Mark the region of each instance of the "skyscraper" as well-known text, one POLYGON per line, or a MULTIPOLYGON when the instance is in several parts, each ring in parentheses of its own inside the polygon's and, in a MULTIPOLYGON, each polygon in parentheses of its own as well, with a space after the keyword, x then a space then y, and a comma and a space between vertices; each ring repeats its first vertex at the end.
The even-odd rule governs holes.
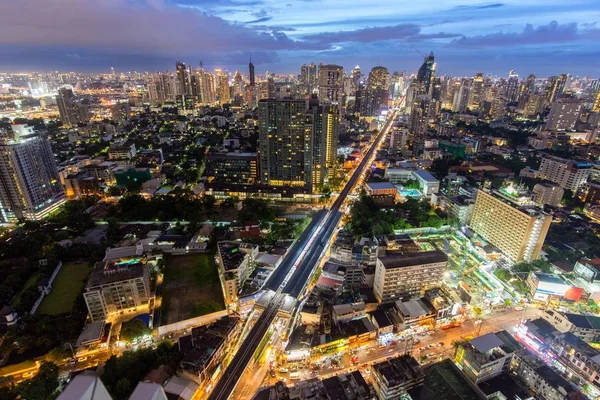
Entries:
POLYGON ((305 124, 305 115, 307 108, 306 100, 284 99, 261 99, 258 104, 260 178, 261 184, 277 186, 295 186, 305 187, 309 185, 311 178, 311 169, 310 158, 306 157, 306 152, 311 149, 312 130, 307 130, 305 124))
POLYGON ((595 100, 592 107, 592 112, 599 113, 600 113, 600 90, 599 90, 596 95, 595 100))
POLYGON ((506 98, 508 102, 516 102, 518 98, 519 81, 519 77, 513 69, 509 73, 509 77, 507 81, 506 90, 506 98))
POLYGON ((547 85, 545 90, 546 102, 551 105, 564 91, 568 80, 568 74, 562 74, 559 76, 553 76, 548 79, 547 85))
POLYGON ((249 74, 250 86, 253 87, 255 86, 255 71, 253 63, 252 63, 250 59, 249 66, 249 74))
POLYGON ((303 187, 308 191, 318 190, 335 171, 340 115, 339 107, 333 104, 319 104, 318 98, 314 97, 308 101, 293 99, 264 99, 259 102, 259 143, 260 179, 262 184, 278 186, 290 186, 303 187))
POLYGON ((301 66, 300 77, 299 81, 303 91, 307 93, 309 92, 309 70, 308 65, 304 64, 301 66))
POLYGON ((58 90, 57 103, 62 124, 74 126, 80 123, 84 123, 90 120, 87 105, 81 103, 80 101, 76 100, 72 90, 68 88, 62 88, 58 90))
POLYGON ((351 75, 352 81, 352 90, 356 91, 357 90, 358 90, 360 86, 361 72, 360 67, 357 65, 352 71, 352 77, 351 75))
POLYGON ((215 72, 217 77, 217 92, 220 105, 230 103, 230 89, 228 80, 228 76, 227 72, 216 68, 215 72))
POLYGON ((177 91, 177 95, 181 95, 183 96, 187 95, 191 95, 191 87, 188 72, 186 66, 183 62, 176 62, 176 71, 177 91))
POLYGON ((33 128, 25 125, 12 125, 12 135, 6 135, 0 138, 0 221, 5 222, 13 222, 20 219, 35 220, 40 219, 57 208, 65 199, 64 192, 59 180, 59 175, 50 145, 44 137, 34 132, 33 128))
POLYGON ((344 74, 342 66, 329 64, 327 65, 320 65, 318 74, 319 78, 318 81, 319 99, 321 102, 338 103, 342 103, 343 83, 343 78, 344 74))
POLYGON ((173 101, 175 98, 175 81, 173 75, 169 73, 156 73, 149 78, 148 85, 148 91, 149 101, 153 104, 161 104, 167 101, 173 101))
POLYGON ((471 89, 468 104, 468 108, 472 111, 478 111, 480 107, 480 103, 484 100, 483 96, 484 92, 484 78, 482 73, 477 73, 474 78, 471 89))
POLYGON ((308 76, 308 89, 309 93, 312 93, 316 90, 318 86, 318 82, 317 67, 313 62, 309 65, 308 76))
POLYGON ((419 69, 417 74, 417 78, 419 94, 429 94, 432 87, 435 76, 435 66, 434 55, 432 51, 428 56, 425 57, 423 63, 419 69))
POLYGON ((550 111, 546 125, 546 128, 552 130, 574 130, 583 109, 583 104, 579 99, 559 98, 553 102, 550 111))
POLYGON ((382 107, 387 106, 389 94, 388 81, 389 81, 388 70, 384 67, 378 66, 373 68, 369 74, 366 87, 365 87, 361 101, 361 115, 366 116, 378 116, 381 111, 382 107))

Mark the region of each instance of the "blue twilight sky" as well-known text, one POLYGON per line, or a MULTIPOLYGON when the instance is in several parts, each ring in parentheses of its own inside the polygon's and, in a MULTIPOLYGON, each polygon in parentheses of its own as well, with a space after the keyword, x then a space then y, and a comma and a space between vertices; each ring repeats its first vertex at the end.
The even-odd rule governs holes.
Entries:
POLYGON ((240 69, 245 72, 250 54, 258 72, 298 73, 301 63, 339 63, 348 71, 357 64, 365 71, 376 65, 385 65, 392 71, 415 71, 423 60, 416 49, 424 53, 434 50, 439 74, 472 75, 477 72, 507 75, 511 68, 523 76, 533 72, 542 77, 562 73, 600 77, 600 0, 501 0, 497 2, 470 0, 200 0, 0 0, 0 71, 107 71, 112 65, 118 70, 150 71, 172 69, 177 59, 196 66, 202 60, 206 68, 240 69))

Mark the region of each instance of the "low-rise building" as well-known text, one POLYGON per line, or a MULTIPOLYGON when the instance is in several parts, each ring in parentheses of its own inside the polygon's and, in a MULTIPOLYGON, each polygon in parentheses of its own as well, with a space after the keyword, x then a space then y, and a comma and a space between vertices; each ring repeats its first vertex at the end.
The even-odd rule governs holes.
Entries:
POLYGON ((456 351, 455 358, 455 362, 462 370, 469 379, 475 383, 478 383, 499 375, 508 370, 514 354, 523 348, 507 331, 501 331, 496 333, 490 333, 475 338, 459 345, 456 351))
POLYGON ((424 298, 404 301, 398 299, 395 303, 395 307, 402 321, 402 330, 411 328, 415 326, 431 325, 435 325, 435 321, 437 316, 437 311, 429 301, 424 298))
POLYGON ((219 269, 219 275, 226 305, 231 306, 236 304, 238 299, 238 293, 252 272, 254 267, 254 262, 258 254, 259 247, 256 245, 238 242, 225 241, 217 243, 217 254, 219 269))
POLYGON ((342 304, 332 306, 332 317, 335 323, 339 322, 351 320, 362 317, 366 315, 366 307, 364 302, 360 302, 356 303, 352 303, 342 304))
POLYGON ((560 333, 570 332, 580 338, 584 341, 590 343, 596 343, 600 341, 600 317, 595 316, 561 312, 554 310, 547 310, 542 315, 542 317, 556 328, 560 333))
POLYGON ((129 309, 134 309, 147 305, 150 299, 150 290, 149 273, 146 263, 146 258, 136 246, 125 247, 107 250, 104 261, 96 264, 91 273, 83 293, 92 322, 103 321, 110 315, 129 309))
POLYGON ((130 144, 115 144, 110 147, 108 151, 108 160, 130 160, 135 157, 136 153, 136 148, 134 143, 130 144))
POLYGON ((593 283, 600 279, 600 258, 596 258, 592 259, 584 259, 578 260, 575 264, 574 269, 574 273, 589 282, 593 283))
POLYGON ((378 257, 376 263, 373 291, 379 302, 390 302, 403 298, 417 295, 421 295, 423 291, 439 285, 446 268, 448 260, 447 255, 439 251, 432 251, 422 252, 410 255, 388 251, 386 255, 378 257))
POLYGON ((398 399, 412 389, 422 385, 425 379, 425 373, 417 361, 412 357, 408 355, 403 356, 372 365, 372 379, 374 388, 376 395, 379 400, 387 400, 398 399))
POLYGON ((551 400, 558 400, 583 398, 583 394, 576 389, 555 370, 546 364, 540 359, 529 352, 524 352, 514 356, 510 365, 510 369, 526 387, 544 399, 551 400))
POLYGON ((600 393, 600 352, 595 349, 571 332, 567 332, 559 335, 550 343, 550 349, 560 367, 566 371, 569 375, 582 380, 591 386, 590 390, 597 394, 600 393))

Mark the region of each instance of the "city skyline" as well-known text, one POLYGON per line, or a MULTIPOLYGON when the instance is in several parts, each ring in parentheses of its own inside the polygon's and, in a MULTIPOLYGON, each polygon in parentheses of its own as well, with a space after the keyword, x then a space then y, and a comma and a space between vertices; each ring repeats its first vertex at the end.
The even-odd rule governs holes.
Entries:
POLYGON ((558 1, 546 2, 542 11, 535 1, 507 1, 500 3, 469 1, 433 2, 421 4, 381 1, 376 4, 349 4, 337 0, 276 2, 269 0, 232 0, 223 2, 198 0, 169 1, 165 0, 130 2, 119 0, 97 4, 89 2, 32 0, 0 4, 0 19, 4 22, 0 50, 3 54, 0 71, 26 71, 74 70, 84 72, 100 72, 108 69, 149 71, 170 69, 174 59, 188 60, 192 66, 201 61, 210 69, 244 70, 251 55, 258 72, 298 73, 299 65, 310 62, 342 65, 348 71, 357 63, 365 70, 384 64, 390 71, 401 70, 416 71, 424 54, 434 51, 439 64, 439 75, 473 75, 478 72, 504 75, 512 68, 522 75, 534 72, 539 76, 548 76, 566 72, 576 75, 594 75, 593 61, 597 59, 600 29, 596 27, 600 6, 592 1, 580 1, 566 5, 558 1))

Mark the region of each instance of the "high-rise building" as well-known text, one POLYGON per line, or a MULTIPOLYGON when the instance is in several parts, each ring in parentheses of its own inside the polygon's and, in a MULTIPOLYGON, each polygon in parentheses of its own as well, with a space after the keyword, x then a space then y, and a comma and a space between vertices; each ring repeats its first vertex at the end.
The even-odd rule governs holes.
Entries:
POLYGON ((423 63, 419 69, 417 75, 418 88, 419 94, 431 94, 431 91, 435 77, 435 67, 434 55, 432 51, 428 56, 425 57, 423 63))
POLYGON ((583 104, 579 99, 565 98, 559 98, 553 102, 550 111, 546 125, 546 128, 550 130, 574 130, 583 109, 583 104))
POLYGON ((14 222, 21 219, 38 220, 55 210, 64 202, 64 191, 61 185, 58 171, 50 145, 43 136, 35 133, 32 127, 24 125, 12 125, 12 134, 0 138, 0 222, 14 222))
POLYGON ((468 108, 472 111, 478 111, 481 103, 484 99, 484 77, 482 73, 477 73, 474 78, 471 89, 468 104, 468 108))
POLYGON ((406 147, 406 143, 408 135, 408 129, 404 127, 400 127, 402 128, 395 129, 391 132, 390 137, 389 150, 390 154, 401 154, 406 147))
POLYGON ((301 186, 306 187, 310 181, 311 165, 307 163, 305 155, 310 148, 312 132, 307 132, 305 124, 305 115, 307 108, 306 100, 285 99, 281 100, 273 99, 263 99, 258 102, 259 126, 259 155, 260 177, 261 183, 268 185, 281 186, 301 186))
POLYGON ((317 67, 313 62, 309 65, 308 76, 308 85, 309 93, 311 93, 315 92, 318 88, 318 72, 317 67))
POLYGON ((600 113, 600 90, 599 90, 596 95, 595 100, 592 107, 591 111, 596 113, 600 113))
POLYGON ((352 71, 351 79, 352 84, 351 87, 353 91, 355 91, 359 89, 360 85, 361 74, 360 67, 357 65, 352 71))
POLYGON ((217 102, 217 85, 215 75, 209 72, 205 71, 201 71, 202 79, 201 77, 202 89, 202 100, 203 104, 211 104, 217 102))
POLYGON ((217 92, 219 103, 221 105, 230 103, 230 90, 227 72, 216 68, 215 72, 217 79, 217 92))
POLYGON ((241 153, 232 152, 228 153, 208 153, 205 158, 206 167, 204 173, 209 183, 215 182, 216 183, 249 184, 255 184, 258 178, 258 158, 257 153, 241 153))
POLYGON ((506 86, 506 90, 505 95, 508 102, 515 102, 518 100, 519 90, 519 77, 514 70, 509 71, 509 75, 506 86))
POLYGON ((551 216, 534 207, 528 206, 518 207, 499 196, 480 190, 477 193, 470 227, 487 242, 501 251, 506 257, 515 262, 537 260, 552 220, 551 216))
POLYGON ((387 68, 381 66, 373 67, 369 75, 366 86, 363 91, 363 95, 361 99, 361 116, 379 116, 382 108, 388 105, 389 91, 388 85, 389 79, 387 68))
POLYGON ((341 66, 329 64, 325 65, 321 64, 319 67, 318 76, 318 81, 319 99, 321 102, 336 103, 341 103, 343 95, 343 80, 344 74, 343 69, 341 66))
POLYGON ((388 251, 386 255, 377 258, 376 265, 373 288, 374 294, 379 302, 390 302, 408 297, 421 295, 426 290, 439 285, 446 270, 448 259, 447 255, 440 251, 435 250, 417 253, 410 255, 388 251))
POLYGON ((551 104, 562 95, 566 87, 568 79, 568 74, 562 74, 559 76, 553 76, 549 78, 545 90, 545 95, 547 104, 551 104))
POLYGON ((592 171, 592 165, 584 162, 569 160, 554 156, 544 156, 535 177, 545 179, 558 184, 564 189, 570 190, 574 192, 586 183, 592 171))
POLYGON ((254 64, 253 64, 250 59, 249 66, 249 74, 250 86, 253 87, 255 86, 255 71, 254 64))
POLYGON ((244 89, 244 85, 242 76, 239 71, 236 71, 235 75, 234 76, 234 95, 235 97, 239 97, 243 95, 244 89))
POLYGON ((66 125, 75 126, 80 123, 84 123, 89 121, 88 107, 84 104, 76 99, 72 90, 68 88, 62 88, 58 90, 58 95, 56 99, 61 121, 66 125))
POLYGON ((468 102, 470 95, 470 89, 465 81, 463 81, 457 87, 454 93, 452 104, 452 111, 461 113, 466 111, 468 102))
POLYGON ((557 184, 552 182, 542 182, 535 185, 532 191, 534 195, 533 200, 538 206, 542 207, 546 205, 555 207, 559 206, 564 194, 564 189, 557 184))
POLYGON ((301 67, 300 75, 299 80, 301 87, 302 85, 302 90, 307 93, 309 92, 309 67, 305 64, 304 63, 301 67))
POLYGON ((285 99, 264 99, 259 102, 259 156, 260 178, 261 183, 276 186, 296 186, 303 187, 308 191, 315 190, 324 184, 326 179, 334 173, 337 155, 337 145, 340 115, 338 106, 330 104, 319 104, 316 99, 307 100, 285 99))
POLYGON ((172 73, 156 73, 151 76, 148 82, 148 91, 149 101, 154 105, 163 103, 167 101, 174 101, 176 92, 175 83, 172 73))
POLYGON ((191 95, 191 86, 188 71, 185 63, 177 61, 176 66, 176 70, 177 94, 182 96, 191 95))

